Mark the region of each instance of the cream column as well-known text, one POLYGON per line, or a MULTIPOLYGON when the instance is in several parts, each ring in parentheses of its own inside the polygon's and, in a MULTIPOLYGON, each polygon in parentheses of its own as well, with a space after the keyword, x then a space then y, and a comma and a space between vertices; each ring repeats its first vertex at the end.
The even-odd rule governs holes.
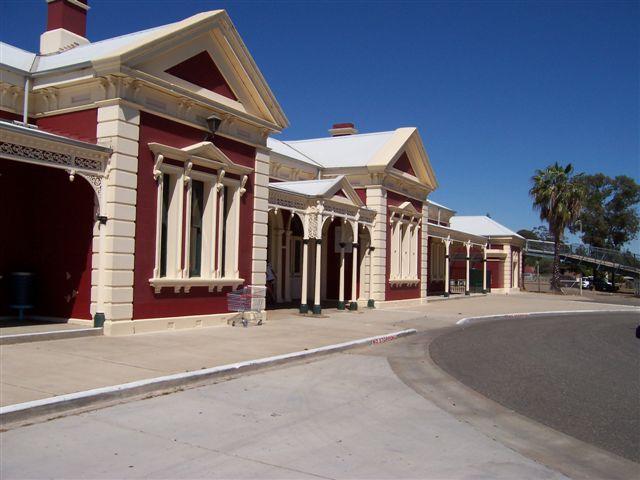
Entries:
POLYGON ((290 303, 291 299, 291 277, 290 272, 291 250, 291 230, 286 230, 285 233, 285 254, 284 269, 282 273, 282 278, 284 285, 284 300, 290 303))
POLYGON ((357 288, 357 283, 358 259, 358 241, 359 225, 356 220, 353 226, 353 233, 352 256, 352 277, 351 298, 349 310, 354 311, 358 310, 357 297, 358 299, 357 288))
POLYGON ((94 252, 92 276, 91 309, 93 315, 101 313, 96 320, 100 322, 104 321, 104 335, 135 334, 133 323, 133 299, 136 209, 137 199, 138 149, 140 117, 139 111, 122 105, 112 105, 98 108, 97 140, 99 144, 109 146, 113 152, 108 167, 108 172, 103 184, 103 197, 102 218, 94 230, 94 252), (98 312, 98 301, 101 305, 102 312, 98 312))
POLYGON ((486 276, 487 278, 487 245, 486 243, 483 247, 483 288, 482 293, 485 294, 487 293, 486 276))
POLYGON ((422 301, 426 302, 427 298, 428 282, 428 237, 428 204, 425 202, 422 207, 422 216, 419 241, 420 241, 420 265, 421 295, 422 301))
POLYGON ((283 277, 282 266, 282 243, 283 233, 284 233, 282 229, 276 229, 275 235, 276 247, 275 253, 276 255, 275 260, 274 258, 275 265, 273 265, 276 276, 276 301, 281 303, 282 299, 282 281, 283 277))
POLYGON ((300 313, 304 314, 308 313, 309 309, 308 302, 308 295, 307 291, 308 285, 308 248, 309 238, 303 238, 303 256, 302 267, 301 290, 301 304, 299 308, 300 313))
POLYGON ((445 244, 445 291, 444 296, 449 298, 450 294, 449 288, 449 283, 450 255, 449 256, 450 250, 450 245, 451 241, 448 235, 447 239, 443 240, 445 244))
POLYGON ((320 288, 321 276, 322 264, 321 266, 322 250, 322 239, 320 235, 319 238, 315 238, 316 247, 315 270, 315 288, 314 297, 313 314, 320 314, 321 312, 320 288))
POLYGON ((97 224, 93 227, 98 229, 98 240, 99 244, 98 255, 98 273, 96 299, 96 310, 94 316, 94 327, 100 328, 104 326, 105 317, 104 310, 105 266, 104 256, 106 233, 106 222, 107 218, 105 214, 105 203, 106 177, 102 181, 102 188, 100 189, 99 198, 97 196, 98 210, 98 215, 97 224))
POLYGON ((465 245, 466 247, 466 270, 465 291, 465 295, 470 295, 470 284, 469 286, 470 278, 470 254, 471 242, 468 240, 465 245))
POLYGON ((373 290, 373 272, 374 274, 373 265, 373 252, 376 248, 371 245, 368 251, 369 265, 369 298, 367 304, 367 308, 374 308, 375 304, 375 301, 372 294, 373 290))
POLYGON ((346 243, 342 240, 339 245, 340 245, 340 253, 339 276, 339 293, 338 310, 345 310, 344 291, 345 261, 345 249, 346 243))
MULTIPOLYGON (((372 300, 385 301, 385 290, 387 278, 386 266, 387 244, 387 203, 386 192, 383 188, 375 186, 366 188, 366 201, 367 207, 376 211, 376 218, 371 230, 372 259, 371 266, 373 277, 373 286, 369 295, 372 300)), ((383 181, 380 179, 373 179, 376 181, 383 181)))

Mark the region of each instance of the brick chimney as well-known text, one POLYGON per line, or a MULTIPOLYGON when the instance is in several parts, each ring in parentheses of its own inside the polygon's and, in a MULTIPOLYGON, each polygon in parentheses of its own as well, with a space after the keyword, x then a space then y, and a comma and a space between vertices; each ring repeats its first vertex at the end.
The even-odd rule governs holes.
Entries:
POLYGON ((47 30, 41 35, 40 44, 40 54, 47 54, 56 53, 89 43, 86 37, 86 18, 89 7, 87 4, 89 0, 47 0, 48 7, 47 30))
POLYGON ((329 131, 332 137, 352 135, 358 133, 353 123, 335 123, 329 131))

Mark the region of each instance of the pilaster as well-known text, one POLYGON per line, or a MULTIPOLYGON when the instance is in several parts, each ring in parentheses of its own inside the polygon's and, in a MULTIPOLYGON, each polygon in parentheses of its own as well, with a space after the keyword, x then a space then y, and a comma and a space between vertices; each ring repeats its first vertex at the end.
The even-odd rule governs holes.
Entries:
POLYGON ((421 290, 420 294, 421 298, 426 299, 428 292, 427 290, 428 286, 428 242, 428 204, 425 202, 422 207, 422 218, 420 234, 420 251, 421 253, 419 270, 421 281, 421 290))
POLYGON ((94 257, 102 254, 102 272, 98 270, 100 263, 95 260, 92 275, 92 315, 97 311, 98 284, 102 290, 102 300, 105 319, 105 333, 109 334, 113 322, 133 320, 133 272, 135 248, 135 229, 136 215, 139 131, 140 116, 138 111, 121 105, 112 105, 98 108, 97 140, 99 144, 107 145, 113 150, 104 195, 105 203, 103 213, 107 218, 105 225, 100 227, 105 230, 101 242, 98 227, 94 231, 94 257))
POLYGON ((270 156, 268 149, 258 148, 256 153, 254 181, 254 222, 252 246, 252 284, 257 285, 266 285, 266 265, 267 251, 268 213, 268 191, 270 156))
POLYGON ((372 255, 373 269, 373 288, 371 296, 372 299, 381 301, 385 300, 386 273, 387 237, 387 204, 386 191, 381 187, 371 187, 366 189, 366 203, 368 208, 375 210, 377 214, 374 226, 372 230, 372 244, 374 248, 372 255))

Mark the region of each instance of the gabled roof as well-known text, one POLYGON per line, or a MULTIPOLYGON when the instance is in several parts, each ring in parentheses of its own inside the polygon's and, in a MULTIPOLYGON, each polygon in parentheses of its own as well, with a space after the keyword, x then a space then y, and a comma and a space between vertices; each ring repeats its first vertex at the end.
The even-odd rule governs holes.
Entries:
POLYGON ((287 145, 326 168, 353 167, 364 167, 373 159, 375 155, 392 136, 394 132, 383 132, 351 135, 292 141, 287 141, 287 145))
MULTIPOLYGON (((160 63, 165 60, 171 60, 183 50, 186 57, 176 59, 181 62, 205 50, 216 50, 220 61, 225 64, 228 80, 232 80, 241 97, 238 102, 229 103, 222 99, 221 104, 233 109, 248 113, 262 120, 269 129, 280 130, 289 125, 286 117, 224 9, 197 14, 181 21, 109 39, 75 47, 61 52, 45 55, 36 55, 6 44, 1 44, 0 57, 0 66, 22 72, 40 76, 48 74, 92 68, 97 76, 112 72, 120 72, 122 65, 138 72, 150 81, 163 82, 170 87, 169 75, 161 71, 146 72, 152 62, 160 63), (205 44, 204 50, 198 45, 205 44), (188 49, 199 48, 195 52, 188 49)), ((196 85, 187 84, 182 87, 200 94, 204 90, 196 85)), ((168 69, 177 63, 164 66, 168 69)))
POLYGON ((511 237, 523 239, 520 235, 486 216, 459 216, 455 215, 450 220, 450 226, 454 229, 489 238, 494 237, 511 237))
POLYGON ((411 181, 418 182, 433 189, 437 188, 437 182, 428 157, 416 128, 399 128, 393 131, 349 135, 303 140, 282 141, 269 139, 268 146, 278 154, 329 170, 331 174, 341 174, 340 169, 364 169, 371 173, 385 172, 411 181), (400 171, 395 163, 405 153, 411 165, 411 173, 400 171))
MULTIPOLYGON (((343 175, 334 178, 328 179, 309 180, 284 182, 273 182, 269 184, 269 189, 277 190, 311 198, 336 199, 336 193, 344 192, 346 199, 355 205, 360 207, 364 206, 363 202, 343 175)), ((344 201, 344 196, 341 200, 344 201)))

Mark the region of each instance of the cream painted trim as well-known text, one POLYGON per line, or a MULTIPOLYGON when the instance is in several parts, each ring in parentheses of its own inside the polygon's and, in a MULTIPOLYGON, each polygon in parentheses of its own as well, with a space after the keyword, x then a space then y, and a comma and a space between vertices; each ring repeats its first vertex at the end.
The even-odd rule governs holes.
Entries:
POLYGON ((166 145, 153 142, 147 145, 156 156, 162 154, 165 158, 185 162, 192 162, 195 164, 216 170, 223 169, 231 173, 242 175, 252 173, 254 169, 235 163, 228 157, 217 147, 213 143, 204 141, 199 143, 188 146, 181 149, 166 145))
POLYGON ((190 289, 194 287, 207 287, 210 293, 214 290, 218 291, 225 287, 230 286, 235 289, 244 283, 244 278, 204 278, 200 277, 180 278, 162 277, 160 278, 153 278, 149 279, 150 285, 155 289, 155 293, 159 293, 161 289, 167 287, 174 288, 174 292, 178 294, 182 288, 185 293, 189 293, 190 289))
POLYGON ((104 335, 111 336, 119 336, 146 333, 158 332, 170 330, 180 330, 184 329, 226 326, 228 322, 240 314, 234 312, 229 313, 198 315, 192 316, 166 317, 121 321, 106 321, 104 327, 104 335))

